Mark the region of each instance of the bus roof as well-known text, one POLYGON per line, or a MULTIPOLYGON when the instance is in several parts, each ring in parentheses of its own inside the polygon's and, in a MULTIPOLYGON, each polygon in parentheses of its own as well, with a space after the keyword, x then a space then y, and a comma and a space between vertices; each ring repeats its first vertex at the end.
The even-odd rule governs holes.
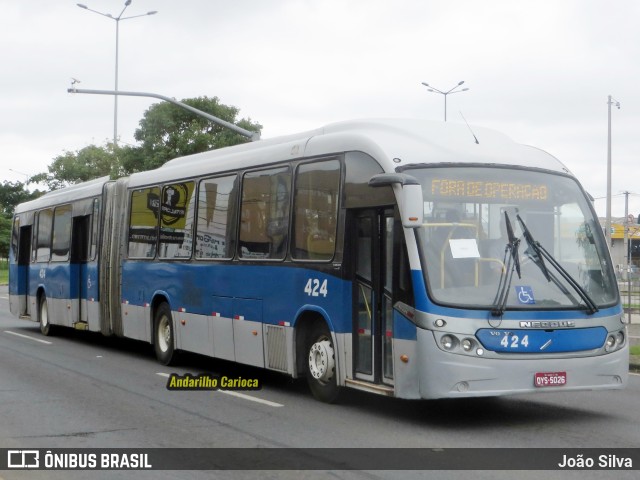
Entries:
MULTIPOLYGON (((508 137, 491 129, 454 123, 404 119, 367 119, 334 123, 318 129, 291 135, 251 142, 173 159, 158 169, 132 174, 128 182, 131 187, 155 184, 246 168, 253 168, 289 160, 329 155, 350 151, 362 151, 374 157, 386 172, 394 172, 398 167, 419 164, 473 163, 543 168, 564 173, 570 173, 562 163, 551 155, 537 148, 516 143, 508 137)), ((16 213, 28 211, 99 195, 109 176, 50 192, 37 199, 18 205, 16 213)))
POLYGON ((106 176, 100 178, 67 187, 49 192, 36 199, 21 204, 16 207, 15 213, 20 213, 47 207, 59 204, 70 203, 70 202, 101 195, 104 184, 111 180, 106 176))
POLYGON ((516 143, 508 137, 490 129, 447 122, 399 119, 372 119, 340 122, 328 125, 322 128, 297 134, 252 142, 174 159, 155 170, 131 175, 129 186, 138 186, 238 169, 258 167, 292 159, 320 156, 349 151, 362 151, 374 157, 388 173, 399 167, 415 164, 444 163, 473 163, 536 167, 569 174, 568 169, 556 158, 540 149, 516 143))

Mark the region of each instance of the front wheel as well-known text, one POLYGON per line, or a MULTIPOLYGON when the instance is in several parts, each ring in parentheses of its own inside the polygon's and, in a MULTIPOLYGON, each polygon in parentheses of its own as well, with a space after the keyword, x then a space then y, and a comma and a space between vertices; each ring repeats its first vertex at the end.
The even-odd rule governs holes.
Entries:
POLYGON ((337 379, 334 348, 330 332, 324 323, 318 323, 313 328, 309 336, 306 349, 307 381, 310 389, 315 398, 326 403, 332 403, 337 400, 341 390, 337 383, 337 379))
POLYGON ((40 299, 38 311, 39 319, 40 330, 43 335, 47 336, 51 336, 53 332, 53 328, 49 320, 48 315, 48 306, 46 296, 43 294, 40 299))
POLYGON ((155 353, 158 361, 164 365, 171 365, 174 360, 174 332, 171 311, 167 303, 162 303, 156 311, 154 322, 154 341, 155 353))

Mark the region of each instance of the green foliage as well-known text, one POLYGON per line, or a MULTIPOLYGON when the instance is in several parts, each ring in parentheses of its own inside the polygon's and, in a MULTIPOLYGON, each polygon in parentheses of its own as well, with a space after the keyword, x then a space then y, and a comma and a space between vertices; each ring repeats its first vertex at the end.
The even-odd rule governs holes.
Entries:
MULTIPOLYGON (((130 172, 146 170, 157 168, 169 160, 181 156, 193 154, 246 142, 248 139, 228 129, 170 103, 155 104, 146 111, 134 138, 141 143, 141 155, 123 156, 122 164, 125 171, 130 172)), ((217 97, 200 97, 182 100, 182 102, 197 109, 251 131, 259 132, 262 126, 247 119, 236 120, 239 110, 235 107, 221 104, 217 97)))
POLYGON ((4 215, 0 215, 0 259, 8 258, 9 254, 10 242, 11 237, 12 221, 11 217, 8 218, 4 215))
MULTIPOLYGON (((114 148, 112 142, 101 146, 91 145, 75 152, 67 151, 55 158, 48 168, 48 172, 40 173, 32 177, 32 183, 44 183, 52 190, 104 176, 115 178, 135 172, 158 168, 169 160, 178 157, 247 142, 246 138, 193 113, 172 104, 163 102, 151 106, 145 113, 134 136, 140 145, 114 148)), ((221 104, 218 98, 200 97, 181 101, 188 105, 246 129, 259 132, 262 126, 247 119, 236 120, 239 110, 235 107, 221 104)))
POLYGON ((40 196, 43 192, 38 191, 30 192, 26 189, 26 184, 19 182, 12 182, 4 181, 0 186, 0 214, 8 218, 12 218, 14 209, 17 205, 26 201, 34 199, 40 196))
POLYGON ((8 261, 0 259, 0 285, 7 285, 8 283, 8 261))
POLYGON ((52 191, 69 185, 83 182, 104 176, 119 176, 119 165, 111 143, 101 147, 94 145, 90 145, 75 152, 67 151, 55 158, 53 162, 48 166, 48 173, 41 173, 32 177, 32 181, 38 183, 45 183, 52 191))
POLYGON ((35 199, 43 193, 37 190, 33 192, 26 191, 26 185, 20 182, 12 182, 4 181, 0 186, 0 259, 8 258, 11 235, 13 212, 16 206, 21 203, 30 200, 35 199))
MULTIPOLYGON (((247 142, 246 138, 193 113, 172 104, 163 102, 151 106, 145 113, 135 133, 135 138, 141 145, 114 148, 113 142, 102 146, 90 145, 74 152, 68 150, 53 159, 47 171, 30 177, 29 183, 46 185, 51 190, 105 176, 115 178, 135 172, 153 169, 174 158, 247 142)), ((45 192, 36 191, 31 193, 26 190, 26 185, 19 182, 13 183, 5 181, 0 187, 0 258, 8 254, 11 231, 11 218, 16 205, 39 196, 45 192)), ((263 126, 248 119, 237 120, 238 108, 221 104, 218 98, 200 97, 182 100, 185 104, 251 131, 259 132, 263 126)))

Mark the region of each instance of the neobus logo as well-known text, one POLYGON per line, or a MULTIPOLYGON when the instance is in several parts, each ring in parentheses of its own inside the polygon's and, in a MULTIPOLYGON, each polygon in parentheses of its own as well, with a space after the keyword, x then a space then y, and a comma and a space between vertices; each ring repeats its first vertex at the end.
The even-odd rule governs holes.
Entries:
POLYGON ((550 328, 564 328, 575 327, 576 325, 575 321, 520 321, 520 327, 525 328, 543 328, 545 329, 550 328))

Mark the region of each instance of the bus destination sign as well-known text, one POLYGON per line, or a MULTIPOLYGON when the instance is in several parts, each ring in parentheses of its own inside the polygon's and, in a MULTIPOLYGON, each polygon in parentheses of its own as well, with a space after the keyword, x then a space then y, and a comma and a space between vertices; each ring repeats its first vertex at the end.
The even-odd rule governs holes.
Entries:
POLYGON ((535 201, 546 201, 548 198, 548 189, 547 185, 541 184, 517 183, 509 182, 498 182, 471 180, 466 180, 439 178, 434 178, 431 182, 431 195, 437 197, 460 198, 458 197, 485 199, 485 200, 508 201, 524 200, 535 201))

